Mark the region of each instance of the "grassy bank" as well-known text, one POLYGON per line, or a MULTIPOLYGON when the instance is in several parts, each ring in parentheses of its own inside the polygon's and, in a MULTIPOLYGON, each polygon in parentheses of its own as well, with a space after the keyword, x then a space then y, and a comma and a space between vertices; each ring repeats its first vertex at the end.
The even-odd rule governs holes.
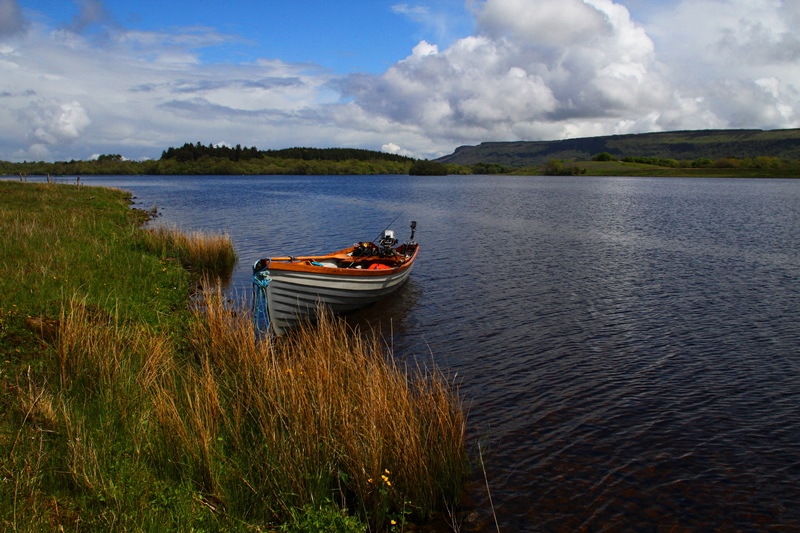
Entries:
POLYGON ((578 161, 570 163, 585 170, 585 175, 590 176, 663 177, 719 177, 742 178, 795 178, 800 177, 800 164, 794 163, 771 167, 743 166, 732 166, 728 167, 716 166, 698 167, 675 165, 677 166, 666 166, 643 163, 619 161, 578 161))
POLYGON ((563 161, 555 160, 544 166, 517 168, 495 166, 489 174, 502 174, 528 176, 552 175, 602 177, 678 177, 711 178, 719 177, 730 178, 772 178, 795 179, 800 177, 800 164, 793 162, 777 167, 751 167, 743 166, 717 167, 713 166, 697 167, 676 165, 669 166, 636 162, 616 161, 575 160, 563 161))
POLYGON ((219 293, 206 294, 202 305, 188 308, 192 275, 185 268, 231 261, 230 241, 222 237, 140 229, 143 215, 128 207, 128 194, 110 189, 0 182, 0 344, 0 529, 14 531, 194 530, 198 531, 291 529, 376 530, 398 528, 406 518, 420 522, 457 506, 468 467, 464 449, 464 416, 452 384, 438 371, 400 368, 386 355, 379 340, 353 335, 338 321, 324 316, 316 328, 303 330, 278 343, 256 343, 246 311, 227 306, 219 293))

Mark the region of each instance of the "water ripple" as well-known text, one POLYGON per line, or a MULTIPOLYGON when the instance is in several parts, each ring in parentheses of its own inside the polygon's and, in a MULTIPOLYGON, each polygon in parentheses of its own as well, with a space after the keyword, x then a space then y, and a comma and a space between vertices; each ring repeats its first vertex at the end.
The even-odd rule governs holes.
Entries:
MULTIPOLYGON (((470 411, 470 437, 481 442, 496 511, 503 531, 800 530, 800 246, 800 180, 742 180, 510 177, 331 177, 119 178, 112 185, 134 190, 146 207, 157 202, 168 220, 189 227, 230 231, 242 259, 233 284, 247 289, 251 260, 266 255, 325 249, 372 237, 400 212, 418 221, 421 253, 410 283, 397 296, 350 317, 356 323, 378 325, 399 358, 431 360, 459 377, 470 411)), ((493 525, 483 480, 476 480, 469 492, 479 511, 478 521, 464 526, 478 530, 493 525)))

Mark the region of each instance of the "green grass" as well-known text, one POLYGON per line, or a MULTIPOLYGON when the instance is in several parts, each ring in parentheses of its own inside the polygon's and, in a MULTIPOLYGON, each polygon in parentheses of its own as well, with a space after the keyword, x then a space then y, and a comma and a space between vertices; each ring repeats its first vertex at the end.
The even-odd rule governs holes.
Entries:
POLYGON ((678 166, 674 167, 621 161, 577 161, 576 165, 587 170, 586 176, 620 176, 643 177, 734 177, 757 178, 793 178, 800 177, 800 168, 796 165, 787 165, 775 168, 735 167, 730 168, 710 167, 695 168, 688 166, 678 166))
POLYGON ((119 311, 124 317, 155 323, 185 309, 188 274, 174 259, 155 256, 139 245, 142 233, 137 223, 144 220, 142 212, 129 208, 129 194, 122 191, 102 188, 8 182, 0 182, 0 247, 3 251, 0 261, 0 290, 4 304, 0 304, 6 312, 17 308, 35 316, 57 317, 64 299, 76 294, 87 298, 87 304, 109 313, 119 311))
MULTIPOLYGON (((580 176, 637 177, 701 177, 760 178, 800 178, 800 165, 794 164, 788 164, 779 168, 755 168, 739 167, 727 168, 709 167, 693 168, 689 166, 676 166, 672 167, 649 164, 619 161, 579 161, 567 161, 565 164, 572 165, 587 171, 580 176)), ((544 175, 544 167, 528 167, 515 170, 510 174, 517 175, 544 175)))
POLYGON ((153 245, 155 233, 139 228, 144 216, 129 208, 127 193, 108 189, 0 182, 0 246, 9 252, 0 261, 0 289, 4 295, 0 311, 0 529, 11 531, 63 530, 68 531, 232 531, 332 529, 350 531, 393 529, 408 519, 420 522, 457 507, 469 472, 464 442, 465 420, 455 386, 438 370, 397 366, 378 339, 350 332, 341 321, 322 315, 317 326, 304 328, 280 341, 257 343, 246 310, 228 306, 219 292, 207 294, 199 304, 189 308, 190 275, 180 264, 227 264, 231 248, 215 236, 193 235, 200 245, 178 246, 177 232, 153 245))

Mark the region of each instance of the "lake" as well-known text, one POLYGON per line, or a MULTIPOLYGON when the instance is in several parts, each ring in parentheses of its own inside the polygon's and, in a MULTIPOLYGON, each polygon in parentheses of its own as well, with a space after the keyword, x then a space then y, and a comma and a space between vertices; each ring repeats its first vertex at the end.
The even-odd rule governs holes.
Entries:
MULTIPOLYGON (((461 384, 473 447, 480 441, 493 505, 502 531, 643 530, 800 530, 800 180, 463 176, 435 177, 383 176, 192 176, 188 177, 83 177, 82 183, 114 186, 132 191, 140 208, 159 207, 159 223, 230 233, 240 259, 229 290, 237 298, 249 295, 252 263, 260 257, 330 251, 376 237, 390 222, 401 242, 408 237, 410 220, 418 221, 416 237, 422 248, 409 283, 396 295, 349 318, 352 322, 378 327, 400 360, 434 362, 461 384)), ((485 483, 479 465, 469 496, 478 513, 464 523, 464 530, 495 529, 485 483)))

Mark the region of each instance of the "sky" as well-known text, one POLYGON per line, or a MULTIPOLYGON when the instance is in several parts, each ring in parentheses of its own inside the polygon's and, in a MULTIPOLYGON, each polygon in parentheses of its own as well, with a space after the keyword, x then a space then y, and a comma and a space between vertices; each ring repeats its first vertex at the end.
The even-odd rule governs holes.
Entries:
POLYGON ((459 146, 491 141, 546 140, 644 132, 728 128, 800 128, 800 0, 369 0, 283 1, 131 0, 0 0, 0 161, 51 161, 92 158, 102 154, 119 154, 129 159, 159 158, 164 149, 194 143, 278 149, 298 146, 363 148, 432 159, 451 153, 459 146))

